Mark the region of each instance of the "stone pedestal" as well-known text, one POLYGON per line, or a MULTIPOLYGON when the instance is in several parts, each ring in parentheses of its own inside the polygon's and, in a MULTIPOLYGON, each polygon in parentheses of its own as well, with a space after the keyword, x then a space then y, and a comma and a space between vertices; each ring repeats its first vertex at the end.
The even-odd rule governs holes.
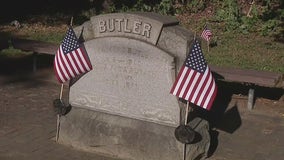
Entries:
MULTIPOLYGON (((175 127, 171 127, 150 122, 147 122, 100 112, 91 111, 83 108, 73 107, 70 113, 65 116, 61 117, 61 123, 59 143, 73 147, 82 150, 106 155, 112 157, 117 157, 122 159, 141 160, 155 160, 159 159, 168 160, 183 160, 184 145, 175 139, 174 135, 175 127)), ((207 121, 199 118, 195 118, 187 124, 196 131, 196 138, 194 144, 186 144, 185 152, 186 154, 186 160, 201 160, 206 159, 210 144, 209 125, 207 121)))
POLYGON ((61 118, 61 128, 59 142, 87 151, 107 155, 114 157, 118 157, 122 159, 143 160, 155 160, 159 159, 168 160, 182 159, 183 144, 182 144, 175 140, 174 133, 175 127, 160 125, 155 123, 138 120, 101 112, 92 111, 85 109, 74 107, 70 113, 61 118))

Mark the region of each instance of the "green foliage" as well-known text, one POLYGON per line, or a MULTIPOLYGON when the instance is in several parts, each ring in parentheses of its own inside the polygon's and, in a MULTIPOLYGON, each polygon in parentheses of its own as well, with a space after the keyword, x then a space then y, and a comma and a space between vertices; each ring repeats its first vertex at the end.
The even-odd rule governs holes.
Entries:
MULTIPOLYGON (((215 22, 215 27, 222 29, 219 31, 246 34, 252 33, 256 33, 263 36, 271 36, 281 34, 284 16, 283 2, 280 0, 268 0, 256 1, 252 6, 249 16, 247 16, 247 11, 250 6, 247 1, 233 0, 193 0, 187 1, 165 0, 106 0, 101 2, 108 2, 110 7, 101 12, 105 13, 126 12, 132 11, 155 12, 164 15, 187 14, 196 14, 200 13, 202 15, 207 12, 206 8, 210 7, 212 8, 213 16, 202 16, 199 23, 209 22, 211 21, 215 22), (242 5, 246 5, 246 10, 244 10, 242 5)), ((97 13, 97 9, 92 8, 85 12, 85 17, 90 17, 97 13)), ((82 17, 78 19, 86 20, 82 17)))
POLYGON ((276 34, 274 33, 277 32, 277 27, 279 26, 280 22, 280 21, 272 19, 267 21, 263 24, 263 25, 261 29, 261 34, 264 36, 276 34))
POLYGON ((147 4, 148 3, 144 3, 144 0, 138 0, 134 6, 132 7, 133 8, 128 10, 135 11, 139 11, 148 12, 152 11, 152 6, 147 4))
POLYGON ((93 1, 93 7, 81 13, 84 16, 79 16, 75 19, 82 21, 84 21, 94 15, 102 13, 128 12, 131 11, 154 12, 159 13, 163 15, 188 14, 196 14, 200 13, 202 16, 205 12, 205 16, 200 17, 200 22, 205 19, 206 22, 211 21, 218 23, 217 25, 225 32, 235 32, 245 34, 254 33, 258 33, 264 36, 269 35, 273 35, 281 33, 281 24, 283 24, 284 13, 283 6, 283 2, 280 0, 267 0, 257 1, 252 5, 252 9, 249 16, 246 15, 246 13, 242 13, 242 8, 241 4, 246 5, 248 10, 249 5, 248 1, 232 0, 186 0, 182 1, 172 0, 103 0, 99 1, 93 1), (213 16, 206 16, 208 6, 212 8, 213 16), (106 2, 108 4, 106 8, 105 6, 106 2))
POLYGON ((195 13, 197 13, 204 10, 206 7, 206 0, 194 0, 187 2, 187 5, 186 6, 190 12, 195 13))
POLYGON ((114 4, 113 8, 116 8, 117 11, 120 12, 137 11, 148 12, 154 12, 159 13, 165 15, 172 15, 174 12, 173 4, 173 0, 163 0, 157 1, 141 0, 137 0, 133 5, 129 5, 129 3, 123 3, 119 5, 122 7, 116 6, 114 4))
POLYGON ((161 0, 161 1, 156 8, 158 9, 159 13, 163 14, 164 15, 169 15, 174 13, 173 5, 173 1, 171 0, 161 0))
POLYGON ((284 19, 284 9, 280 9, 279 12, 279 19, 282 20, 284 19))
POLYGON ((257 24, 259 23, 258 12, 255 6, 253 6, 252 9, 251 13, 251 17, 245 16, 241 16, 240 19, 240 24, 239 28, 238 28, 241 33, 246 34, 254 32, 257 32, 258 30, 257 24))
POLYGON ((261 4, 253 4, 251 9, 250 16, 248 16, 245 14, 240 14, 241 10, 237 0, 225 0, 221 1, 214 1, 215 8, 217 9, 215 16, 210 20, 220 23, 224 24, 223 30, 229 32, 236 32, 246 34, 254 32, 258 33, 263 36, 270 35, 281 34, 281 30, 279 29, 283 23, 284 12, 283 9, 283 4, 276 0, 263 0, 261 4))
POLYGON ((149 12, 155 12, 160 13, 164 15, 169 15, 174 13, 173 4, 173 0, 152 0, 154 1, 148 0, 136 0, 128 1, 124 0, 120 1, 116 0, 113 0, 111 4, 109 5, 107 13, 124 12, 134 11, 149 12))
POLYGON ((239 29, 241 33, 246 34, 257 31, 257 27, 256 29, 255 25, 257 22, 257 20, 249 18, 249 17, 244 16, 242 17, 241 18, 241 24, 238 29, 239 29))
POLYGON ((226 0, 221 3, 220 5, 220 9, 217 10, 215 17, 213 17, 214 20, 218 22, 222 22, 225 23, 225 31, 230 31, 234 30, 240 26, 240 15, 238 5, 236 0, 226 0))

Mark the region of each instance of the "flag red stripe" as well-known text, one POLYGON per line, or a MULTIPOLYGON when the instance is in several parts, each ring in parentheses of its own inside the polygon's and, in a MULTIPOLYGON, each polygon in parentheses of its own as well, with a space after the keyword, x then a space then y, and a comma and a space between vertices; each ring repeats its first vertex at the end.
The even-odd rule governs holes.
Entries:
MULTIPOLYGON (((61 83, 63 83, 62 80, 59 76, 60 73, 58 73, 57 67, 59 65, 55 64, 55 63, 58 63, 56 62, 56 59, 54 59, 54 65, 53 65, 54 70, 56 74, 55 74, 58 81, 61 83)), ((56 56, 56 55, 55 55, 56 56)), ((59 72, 60 72, 60 71, 59 72)))
MULTIPOLYGON (((204 96, 204 97, 208 97, 209 94, 211 90, 209 89, 211 88, 212 90, 213 88, 212 89, 213 83, 211 83, 210 84, 208 88, 210 88, 206 90, 206 92, 204 96)), ((206 108, 211 107, 207 105, 208 106, 204 106, 206 101, 207 101, 207 98, 204 98, 201 103, 200 106, 203 106, 201 107, 206 108)), ((212 80, 210 81, 212 82, 212 80)))
POLYGON ((217 88, 216 88, 214 79, 212 78, 210 82, 210 86, 208 87, 207 92, 205 96, 206 97, 211 97, 209 98, 204 99, 203 103, 202 101, 202 106, 206 106, 206 110, 208 108, 212 108, 211 107, 213 100, 211 103, 211 98, 215 99, 213 98, 216 98, 211 96, 214 95, 214 91, 215 92, 217 88))
POLYGON ((75 75, 72 69, 72 67, 69 60, 68 54, 69 54, 71 53, 64 54, 62 48, 61 48, 60 52, 61 50, 61 56, 64 63, 63 64, 65 67, 66 73, 67 71, 69 78, 70 76, 70 79, 74 77, 75 77, 75 75))
POLYGON ((70 54, 70 55, 72 58, 74 62, 75 66, 77 69, 79 73, 76 75, 79 75, 83 73, 80 68, 78 64, 76 57, 75 59, 75 54, 70 54))
MULTIPOLYGON (((175 89, 177 86, 178 80, 179 80, 181 76, 185 66, 182 66, 182 67, 179 72, 175 82, 174 83, 171 89, 170 93, 173 94, 175 89)), ((174 95, 176 95, 175 93, 174 95)))
MULTIPOLYGON (((188 95, 192 93, 189 91, 191 89, 189 88, 193 86, 191 85, 187 85, 185 91, 185 92, 182 97, 183 98, 186 100, 188 100, 188 95)), ((189 78, 188 76, 189 82, 188 84, 192 84, 195 76, 196 76, 196 72, 192 70, 190 70, 192 74, 191 75, 189 78)))
POLYGON ((92 66, 89 60, 89 58, 86 53, 86 49, 84 48, 79 48, 81 52, 88 67, 89 68, 88 71, 92 69, 92 66))
POLYGON ((56 56, 56 62, 58 62, 54 64, 57 64, 57 70, 59 75, 61 75, 61 81, 64 82, 69 79, 67 77, 63 70, 65 68, 62 68, 62 64, 59 62, 61 62, 60 55, 61 54, 59 49, 56 56))
MULTIPOLYGON (((210 96, 210 93, 212 92, 210 92, 208 96, 213 97, 211 98, 215 98, 215 96, 217 89, 215 81, 213 80, 212 84, 212 88, 211 88, 213 92, 210 96)), ((207 108, 211 108, 211 107, 213 103, 212 99, 209 99, 209 103, 208 101, 207 106, 210 106, 207 108)))
POLYGON ((65 75, 67 79, 71 79, 71 77, 72 77, 68 68, 64 57, 64 52, 63 54, 62 49, 61 47, 59 54, 60 52, 59 57, 59 58, 61 61, 60 65, 63 70, 64 68, 63 73, 64 71, 65 69, 65 75))
POLYGON ((206 89, 204 88, 208 85, 210 85, 210 81, 209 83, 208 80, 210 76, 211 75, 207 75, 206 78, 205 82, 207 83, 203 83, 201 88, 198 94, 198 97, 195 101, 196 104, 203 100, 204 99, 209 98, 205 96, 204 97, 204 93, 206 89))
POLYGON ((81 71, 86 72, 88 71, 85 65, 84 64, 83 60, 85 59, 82 59, 82 52, 78 49, 74 51, 78 57, 79 59, 79 60, 78 64, 82 66, 83 70, 81 71))
POLYGON ((205 91, 204 90, 205 86, 208 84, 208 80, 210 76, 210 74, 208 74, 209 71, 207 67, 205 74, 206 75, 203 75, 202 83, 199 84, 199 88, 196 92, 196 96, 197 95, 195 99, 193 99, 194 103, 197 104, 198 104, 199 101, 205 98, 207 98, 201 94, 205 91))
POLYGON ((179 87, 177 93, 175 94, 179 97, 182 97, 182 93, 181 92, 184 88, 185 86, 186 88, 186 81, 188 76, 190 72, 187 67, 184 67, 183 73, 184 72, 185 72, 184 76, 180 78, 182 78, 182 80, 179 86, 177 87, 179 87))
POLYGON ((81 61, 80 63, 80 58, 77 52, 73 51, 72 54, 74 56, 76 64, 78 67, 78 69, 80 73, 84 73, 85 72, 83 67, 82 66, 81 61))
POLYGON ((68 81, 68 76, 65 70, 64 66, 62 66, 62 62, 60 61, 62 61, 60 57, 60 53, 61 55, 60 50, 57 56, 57 61, 59 73, 61 74, 63 79, 62 80, 64 83, 67 79, 68 81))
POLYGON ((203 76, 199 76, 198 72, 197 75, 194 77, 198 79, 194 82, 196 83, 192 85, 195 87, 192 88, 191 93, 188 99, 193 103, 194 103, 193 99, 194 101, 193 97, 196 96, 197 92, 196 94, 196 90, 200 81, 202 77, 203 76))
MULTIPOLYGON (((212 97, 209 102, 208 105, 209 106, 205 109, 210 110, 213 104, 215 98, 217 94, 217 87, 215 87, 214 90, 214 92, 212 96, 210 97, 212 97)), ((213 83, 213 85, 214 85, 214 84, 213 83)))
POLYGON ((72 57, 68 56, 71 54, 69 53, 65 55, 64 55, 67 62, 68 67, 69 65, 68 69, 69 73, 70 73, 72 78, 74 78, 76 73, 75 69, 74 69, 72 64, 71 61, 73 59, 69 59, 72 57))
POLYGON ((73 69, 74 74, 78 75, 81 73, 78 71, 78 67, 76 65, 76 60, 74 58, 73 54, 67 54, 68 58, 73 69))
POLYGON ((188 85, 191 84, 192 84, 195 76, 196 74, 197 73, 193 70, 189 69, 190 70, 190 74, 188 78, 187 76, 188 82, 188 83, 185 89, 185 91, 182 97, 187 100, 188 100, 188 95, 191 93, 189 91, 192 86, 193 85, 188 85))

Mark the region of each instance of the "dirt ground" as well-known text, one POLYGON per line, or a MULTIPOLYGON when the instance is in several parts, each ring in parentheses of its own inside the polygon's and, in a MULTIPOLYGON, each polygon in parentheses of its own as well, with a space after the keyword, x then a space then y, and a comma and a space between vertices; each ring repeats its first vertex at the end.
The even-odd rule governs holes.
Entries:
MULTIPOLYGON (((25 56, 16 58, 1 57, 0 62, 0 159, 5 159, 9 160, 14 159, 33 159, 30 157, 41 157, 43 154, 45 159, 66 159, 66 154, 72 159, 100 159, 112 160, 101 156, 92 155, 75 151, 74 149, 62 148, 54 143, 56 114, 53 109, 52 101, 57 98, 59 94, 60 86, 53 75, 52 64, 52 57, 47 57, 43 56, 38 58, 38 69, 36 73, 32 72, 32 56, 25 56), (77 157, 84 154, 83 158, 77 157), (46 147, 52 147, 55 149, 50 149, 46 147), (59 154, 57 156, 52 154, 59 154)), ((284 155, 284 109, 283 90, 276 89, 256 88, 255 92, 257 97, 255 101, 254 109, 250 111, 247 107, 246 87, 243 88, 235 84, 231 84, 219 83, 219 97, 216 101, 217 104, 209 114, 197 113, 211 123, 211 131, 212 139, 208 160, 278 160, 283 159, 284 155)))

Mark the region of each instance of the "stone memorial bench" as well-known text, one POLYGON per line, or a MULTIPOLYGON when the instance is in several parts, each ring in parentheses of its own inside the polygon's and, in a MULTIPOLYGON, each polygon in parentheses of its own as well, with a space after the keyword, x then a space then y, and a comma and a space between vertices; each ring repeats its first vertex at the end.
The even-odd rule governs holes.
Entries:
POLYGON ((37 56, 38 54, 42 54, 55 55, 56 52, 59 46, 58 44, 47 42, 35 40, 23 39, 13 38, 15 39, 11 39, 11 41, 13 48, 21 50, 27 52, 33 52, 33 71, 36 71, 37 56))
MULTIPOLYGON (((259 71, 255 70, 243 69, 230 68, 214 66, 210 66, 211 69, 214 74, 216 79, 229 82, 234 82, 247 84, 258 85, 256 86, 275 88, 284 88, 283 78, 284 78, 283 74, 265 71, 259 71)), ((252 87, 250 90, 249 88, 248 99, 248 108, 252 110, 253 104, 254 94, 254 90, 252 87)))

